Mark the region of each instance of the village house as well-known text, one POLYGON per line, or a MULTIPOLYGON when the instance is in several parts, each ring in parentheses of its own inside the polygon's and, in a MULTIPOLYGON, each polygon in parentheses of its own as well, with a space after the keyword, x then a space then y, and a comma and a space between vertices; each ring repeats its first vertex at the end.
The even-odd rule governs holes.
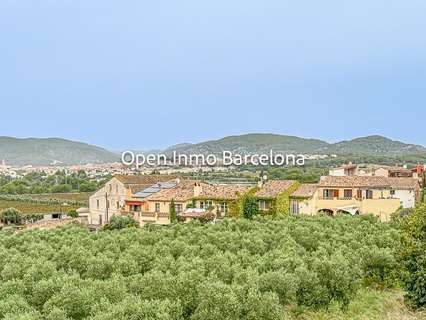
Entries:
POLYGON ((395 166, 396 167, 388 166, 382 166, 374 170, 374 176, 388 177, 401 178, 401 177, 408 178, 418 178, 418 177, 417 173, 413 172, 414 171, 403 167, 399 167, 395 166))
POLYGON ((195 180, 185 180, 176 176, 166 175, 126 176, 120 175, 114 177, 103 187, 90 197, 89 208, 79 213, 89 224, 104 225, 113 215, 130 215, 142 226, 146 224, 155 224, 166 225, 171 223, 171 208, 172 204, 179 220, 187 222, 211 215, 216 219, 239 214, 241 196, 249 193, 255 197, 261 214, 296 214, 315 215, 322 212, 331 215, 342 213, 354 215, 371 213, 379 217, 381 221, 389 221, 391 214, 400 208, 413 208, 420 197, 420 186, 417 178, 370 176, 325 176, 316 184, 302 184, 293 180, 270 180, 262 179, 257 186, 230 184, 213 184, 195 180))
POLYGON ((288 213, 289 209, 290 199, 289 201, 290 194, 294 192, 299 186, 299 182, 292 180, 270 180, 264 181, 263 179, 259 182, 258 189, 254 194, 258 202, 259 210, 264 213, 274 214, 279 212, 284 213, 288 213))
POLYGON ((334 168, 331 168, 329 171, 329 175, 332 176, 355 176, 359 175, 359 166, 355 164, 350 163, 350 164, 334 168))
POLYGON ((290 196, 290 213, 295 214, 314 215, 316 212, 316 202, 318 197, 317 188, 317 184, 301 184, 290 196))
POLYGON ((390 215, 401 207, 412 208, 418 199, 420 187, 417 179, 411 178, 394 178, 371 176, 361 176, 345 177, 328 176, 322 177, 316 188, 317 196, 311 198, 314 203, 315 212, 323 212, 333 216, 338 213, 359 214, 373 214, 379 217, 381 221, 390 221, 390 215))
POLYGON ((133 194, 150 186, 156 183, 169 181, 177 178, 177 176, 167 175, 116 175, 89 198, 89 211, 84 215, 88 222, 88 224, 101 225, 106 223, 115 215, 121 215, 123 210, 125 211, 125 200, 132 198, 133 194))
POLYGON ((147 211, 141 212, 139 220, 141 225, 148 223, 165 224, 170 223, 171 206, 173 201, 176 214, 187 222, 195 218, 199 218, 210 211, 218 218, 224 217, 229 213, 231 205, 235 203, 237 197, 247 192, 252 187, 237 185, 216 185, 194 180, 182 180, 179 184, 172 188, 161 190, 145 198, 147 211))

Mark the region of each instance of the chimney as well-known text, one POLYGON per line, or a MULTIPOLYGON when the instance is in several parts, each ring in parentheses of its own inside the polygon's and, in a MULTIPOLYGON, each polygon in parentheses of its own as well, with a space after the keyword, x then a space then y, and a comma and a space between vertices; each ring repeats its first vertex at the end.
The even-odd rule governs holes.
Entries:
POLYGON ((195 182, 194 187, 194 197, 199 197, 201 195, 202 191, 202 187, 199 182, 195 182))
POLYGON ((258 188, 262 188, 264 185, 267 179, 267 175, 262 173, 260 179, 258 182, 258 188))

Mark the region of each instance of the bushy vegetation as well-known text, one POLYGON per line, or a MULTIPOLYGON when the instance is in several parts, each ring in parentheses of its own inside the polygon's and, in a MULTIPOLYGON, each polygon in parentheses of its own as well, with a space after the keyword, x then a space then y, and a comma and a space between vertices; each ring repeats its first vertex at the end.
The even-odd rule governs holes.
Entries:
POLYGON ((423 204, 415 209, 413 214, 405 218, 402 222, 402 238, 403 242, 401 249, 400 257, 404 272, 402 273, 404 286, 407 293, 406 295, 406 299, 410 306, 414 308, 426 308, 426 204, 423 204))
POLYGON ((109 223, 104 226, 102 230, 120 230, 126 228, 138 227, 139 225, 136 220, 129 216, 113 216, 109 222, 109 223))
POLYGON ((128 319, 283 319, 287 310, 325 310, 331 305, 338 305, 344 313, 359 290, 365 286, 392 286, 399 271, 393 254, 400 242, 399 232, 390 225, 378 223, 373 217, 301 217, 287 216, 279 219, 264 218, 225 220, 218 224, 176 224, 168 227, 150 226, 142 228, 128 228, 118 231, 90 232, 82 227, 66 227, 48 231, 34 231, 17 234, 0 233, 0 319, 109 319, 113 320, 128 319))
POLYGON ((108 177, 99 182, 91 180, 83 170, 77 173, 67 174, 63 171, 59 171, 52 175, 48 175, 43 172, 37 172, 28 174, 20 178, 13 178, 2 176, 0 176, 0 194, 31 194, 54 193, 81 192, 92 192, 102 185, 108 177))
POLYGON ((34 222, 39 220, 43 218, 43 216, 39 214, 31 214, 23 213, 15 208, 10 207, 12 208, 8 208, 0 210, 0 223, 7 225, 10 224, 17 225, 22 224, 26 222, 34 222))

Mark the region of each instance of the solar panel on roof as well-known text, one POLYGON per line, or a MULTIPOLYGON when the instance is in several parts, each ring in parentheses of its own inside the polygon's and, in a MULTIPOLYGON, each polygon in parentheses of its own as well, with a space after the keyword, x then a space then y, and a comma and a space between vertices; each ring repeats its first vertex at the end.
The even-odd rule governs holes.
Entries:
POLYGON ((157 183, 145 189, 134 194, 134 197, 139 198, 145 198, 151 195, 164 189, 169 189, 174 187, 178 184, 174 183, 170 183, 164 182, 166 183, 157 183))

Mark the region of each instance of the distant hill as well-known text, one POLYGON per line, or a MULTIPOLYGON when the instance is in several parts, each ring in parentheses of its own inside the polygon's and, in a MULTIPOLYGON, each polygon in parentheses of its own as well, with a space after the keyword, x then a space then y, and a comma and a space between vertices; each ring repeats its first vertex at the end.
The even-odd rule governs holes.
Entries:
POLYGON ((355 139, 348 141, 344 141, 332 144, 323 150, 328 153, 343 154, 366 155, 374 155, 395 156, 411 154, 417 154, 426 153, 426 148, 420 145, 408 144, 399 141, 395 141, 378 135, 374 135, 355 139))
POLYGON ((167 151, 175 150, 180 153, 195 154, 203 153, 206 154, 210 153, 219 154, 224 150, 236 153, 265 153, 272 149, 274 152, 289 153, 320 154, 354 155, 389 156, 393 156, 413 154, 426 154, 426 148, 420 145, 408 144, 399 141, 395 141, 381 136, 369 136, 331 144, 321 140, 315 139, 309 139, 292 136, 272 134, 244 134, 246 135, 230 136, 218 140, 214 140, 191 145, 185 145, 167 149, 167 151))
MULTIPOLYGON (((213 140, 195 144, 185 143, 172 146, 162 151, 158 150, 153 150, 148 153, 166 153, 171 154, 172 151, 189 154, 215 154, 220 155, 224 150, 241 154, 268 153, 272 149, 275 153, 317 154, 357 155, 368 156, 386 156, 391 157, 403 155, 426 155, 426 148, 422 146, 395 141, 381 136, 369 136, 331 144, 322 140, 302 138, 294 136, 271 134, 254 133, 242 135, 230 136, 217 140, 213 140)), ((34 138, 21 139, 9 137, 0 137, 0 162, 4 159, 7 164, 20 165, 78 164, 93 163, 106 163, 120 161, 120 154, 90 144, 55 138, 40 139, 34 138)))
POLYGON ((326 148, 329 144, 324 141, 316 139, 309 139, 291 136, 272 134, 256 134, 249 134, 225 137, 218 140, 213 140, 196 144, 191 144, 173 148, 169 148, 166 150, 175 150, 180 153, 192 153, 197 154, 202 153, 206 154, 210 153, 217 154, 221 154, 224 150, 242 154, 249 153, 262 153, 269 152, 271 149, 277 152, 298 153, 312 153, 319 149, 326 148))
POLYGON ((8 137, 0 137, 0 162, 4 159, 7 164, 20 165, 38 165, 61 164, 105 163, 119 161, 120 157, 109 151, 99 147, 79 142, 56 138, 29 138, 23 139, 8 137))

